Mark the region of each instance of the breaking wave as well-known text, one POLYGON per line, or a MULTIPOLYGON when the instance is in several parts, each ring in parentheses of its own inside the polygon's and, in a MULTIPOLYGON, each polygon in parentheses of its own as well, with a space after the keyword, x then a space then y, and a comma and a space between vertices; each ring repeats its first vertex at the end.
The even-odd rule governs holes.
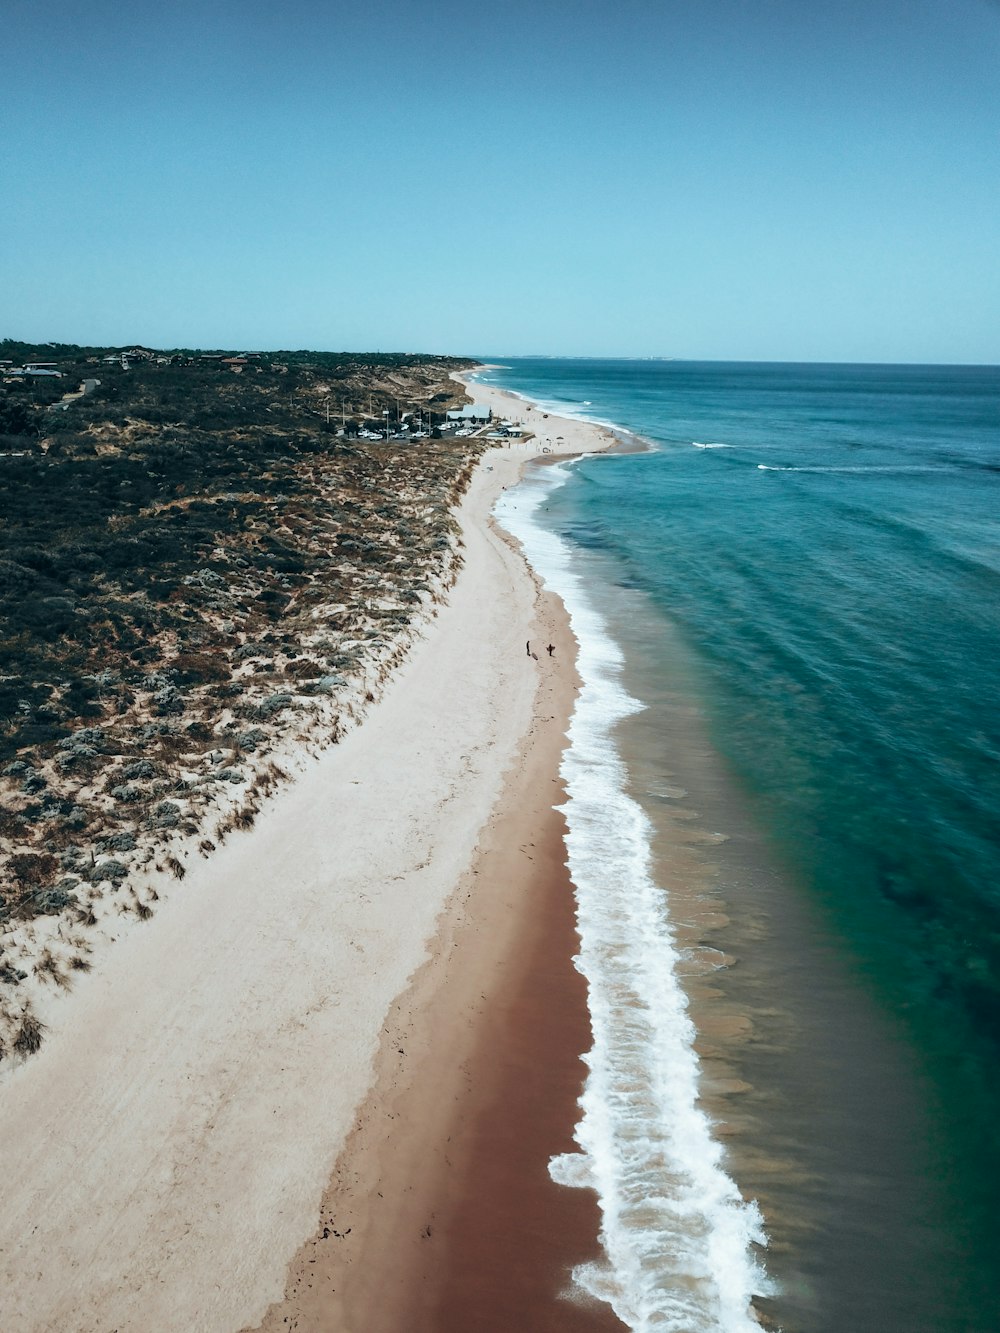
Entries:
POLYGON ((622 654, 587 594, 568 544, 533 521, 537 509, 569 473, 559 464, 504 495, 496 511, 501 521, 522 543, 534 569, 565 602, 580 646, 578 667, 583 683, 571 724, 562 772, 566 783, 569 867, 576 890, 580 952, 575 964, 587 980, 593 1042, 575 1137, 580 1151, 553 1158, 549 1172, 559 1184, 595 1189, 600 1203, 603 1262, 578 1267, 573 1274, 577 1286, 609 1304, 628 1328, 646 1333, 759 1333, 751 1297, 771 1291, 754 1249, 767 1243, 757 1204, 745 1202, 724 1168, 722 1150, 698 1101, 699 1062, 693 1046, 695 1033, 676 968, 680 960, 669 921, 667 893, 652 879, 651 825, 626 788, 626 771, 615 742, 615 724, 643 707, 621 685, 622 654))

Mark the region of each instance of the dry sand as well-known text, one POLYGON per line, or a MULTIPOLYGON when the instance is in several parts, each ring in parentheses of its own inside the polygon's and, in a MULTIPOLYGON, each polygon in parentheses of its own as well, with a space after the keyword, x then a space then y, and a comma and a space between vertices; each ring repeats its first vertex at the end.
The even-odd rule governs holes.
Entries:
MULTIPOLYGON (((542 414, 519 401, 514 409, 540 440, 485 456, 462 508, 466 563, 449 601, 363 724, 315 761, 265 808, 255 828, 195 867, 146 928, 129 931, 62 1008, 41 1053, 7 1077, 0 1106, 0 1279, 3 1328, 23 1330, 228 1331, 256 1325, 296 1282, 294 1256, 315 1237, 331 1187, 349 1175, 357 1199, 367 1195, 375 1162, 353 1151, 356 1127, 396 1091, 413 1096, 414 1118, 390 1150, 413 1165, 413 1191, 394 1173, 396 1191, 433 1199, 442 1175, 433 1165, 434 1135, 467 1074, 488 1103, 483 1025, 468 1024, 464 1047, 457 1035, 474 1004, 480 956, 453 946, 461 933, 488 937, 489 968, 477 990, 492 1024, 523 989, 531 903, 541 873, 520 874, 507 832, 500 847, 489 842, 490 814, 518 808, 511 796, 499 807, 505 775, 517 761, 545 772, 533 781, 548 884, 562 882, 560 841, 552 835, 555 763, 571 690, 568 644, 558 651, 563 703, 544 714, 554 663, 523 652, 539 599, 523 559, 487 519, 494 499, 548 436, 559 453, 606 447, 607 432, 563 420, 558 447, 542 414), (494 854, 507 898, 480 894, 475 873, 494 854), (551 716, 543 770, 525 742, 551 716), (450 1013, 452 1029, 427 1027, 431 1012, 450 1013), (408 1059, 404 1034, 424 1020, 408 1059)), ((454 1298, 456 1266, 438 1263, 430 1277, 412 1263, 406 1272, 433 1293, 423 1307, 444 1310, 454 1298)), ((586 1196, 564 1191, 575 1203, 567 1262, 586 1256, 586 1196)), ((372 1212, 369 1254, 408 1217, 403 1208, 382 1219, 372 1212)), ((296 1327, 349 1330, 339 1315, 321 1308, 296 1327)), ((380 1301, 358 1288, 359 1330, 369 1333, 380 1301)), ((462 1192, 441 1205, 454 1257, 462 1192)), ((474 1161, 476 1116, 467 1111, 464 1162, 474 1161)), ((572 1103, 574 1078, 564 1069, 562 1097, 572 1103)), ((412 1282, 397 1289, 404 1306, 415 1297, 412 1282)), ((501 396, 476 389, 477 401, 501 396)))

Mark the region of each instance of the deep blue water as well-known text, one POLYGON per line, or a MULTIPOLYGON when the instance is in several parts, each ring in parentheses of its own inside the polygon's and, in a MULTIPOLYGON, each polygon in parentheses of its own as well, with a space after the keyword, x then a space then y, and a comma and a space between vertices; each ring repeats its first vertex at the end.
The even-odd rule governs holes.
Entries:
POLYGON ((995 682, 1000 655, 1000 370, 994 367, 871 366, 516 359, 486 377, 536 400, 636 432, 655 447, 647 454, 583 460, 559 494, 559 532, 582 550, 602 552, 618 580, 641 591, 687 645, 715 744, 746 789, 765 834, 831 923, 860 980, 903 1028, 929 1070, 940 1134, 952 1144, 951 1161, 985 1254, 996 1238, 997 1124, 1000 1112, 1000 723, 995 682))

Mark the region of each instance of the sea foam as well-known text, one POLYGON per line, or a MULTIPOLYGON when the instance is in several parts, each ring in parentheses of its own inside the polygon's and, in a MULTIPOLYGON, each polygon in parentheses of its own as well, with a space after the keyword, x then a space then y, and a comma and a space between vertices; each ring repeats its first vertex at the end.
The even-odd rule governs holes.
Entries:
POLYGON ((675 1333, 747 1333, 760 1329, 751 1307, 751 1296, 771 1291, 753 1248, 767 1243, 757 1204, 745 1202, 723 1166, 721 1148, 698 1101, 699 1066, 687 1001, 677 977, 678 953, 669 923, 666 892, 652 879, 650 822, 626 790, 626 771, 615 742, 615 724, 643 707, 621 684, 622 656, 575 568, 573 551, 563 540, 534 521, 537 510, 570 474, 559 464, 502 497, 497 517, 522 543, 535 570, 565 602, 579 646, 578 668, 583 682, 572 720, 562 770, 566 784, 569 866, 576 890, 580 953, 574 962, 587 981, 593 1040, 575 1137, 580 1151, 552 1159, 549 1172, 559 1184, 595 1189, 599 1199, 604 1262, 576 1268, 573 1281, 588 1294, 608 1302, 629 1329, 675 1333))

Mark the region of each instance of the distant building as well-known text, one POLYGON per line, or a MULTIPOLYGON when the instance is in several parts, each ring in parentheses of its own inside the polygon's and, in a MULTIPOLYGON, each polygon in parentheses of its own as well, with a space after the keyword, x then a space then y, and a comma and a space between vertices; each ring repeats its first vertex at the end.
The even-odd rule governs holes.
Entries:
POLYGON ((492 413, 491 409, 471 404, 467 404, 460 409, 447 411, 447 421, 465 424, 485 424, 492 420, 492 413))

